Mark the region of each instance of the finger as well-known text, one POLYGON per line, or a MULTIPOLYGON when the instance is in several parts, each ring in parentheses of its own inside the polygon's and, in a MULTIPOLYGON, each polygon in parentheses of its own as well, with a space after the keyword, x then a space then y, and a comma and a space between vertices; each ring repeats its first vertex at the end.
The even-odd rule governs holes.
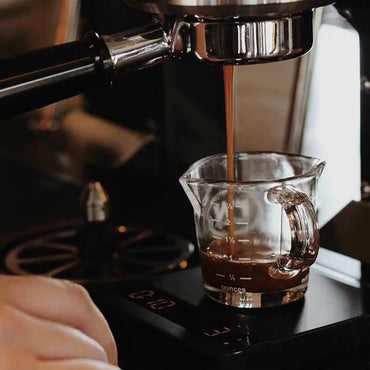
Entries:
POLYGON ((119 370, 119 368, 106 363, 90 360, 70 360, 66 361, 59 361, 47 362, 43 361, 38 364, 37 370, 119 370))
POLYGON ((79 285, 67 281, 41 277, 23 277, 0 275, 0 301, 15 307, 27 313, 47 320, 61 323, 65 325, 71 326, 81 331, 101 344, 107 353, 108 361, 113 364, 117 364, 117 352, 114 339, 107 322, 101 313, 92 301, 85 289, 79 285))
POLYGON ((34 356, 29 353, 14 347, 7 345, 0 345, 0 369, 3 370, 37 370, 37 365, 35 356, 34 356))
POLYGON ((76 329, 65 325, 48 321, 43 319, 37 318, 15 308, 4 304, 0 304, 0 344, 10 345, 31 353, 39 358, 51 360, 81 358, 92 359, 107 362, 107 356, 102 346, 93 339, 76 329))

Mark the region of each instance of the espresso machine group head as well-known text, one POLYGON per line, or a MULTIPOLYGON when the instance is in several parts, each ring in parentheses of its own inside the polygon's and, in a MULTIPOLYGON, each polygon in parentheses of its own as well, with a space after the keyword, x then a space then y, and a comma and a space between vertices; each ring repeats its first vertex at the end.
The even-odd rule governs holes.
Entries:
POLYGON ((32 52, 25 55, 0 60, 0 119, 17 114, 96 88, 109 90, 119 76, 131 70, 141 69, 166 58, 205 62, 215 64, 250 64, 284 60, 301 56, 311 49, 313 41, 313 12, 315 8, 330 4, 333 0, 143 0, 128 0, 129 4, 135 9, 153 14, 153 24, 109 36, 99 36, 95 33, 89 33, 81 40, 32 52))
POLYGON ((242 64, 259 63, 294 58, 307 52, 312 47, 312 19, 313 9, 318 6, 328 4, 332 1, 302 0, 295 1, 269 0, 265 1, 251 0, 211 1, 213 0, 145 1, 130 0, 128 4, 139 10, 156 14, 158 18, 162 20, 162 26, 168 37, 169 45, 169 55, 175 58, 223 64, 242 64))

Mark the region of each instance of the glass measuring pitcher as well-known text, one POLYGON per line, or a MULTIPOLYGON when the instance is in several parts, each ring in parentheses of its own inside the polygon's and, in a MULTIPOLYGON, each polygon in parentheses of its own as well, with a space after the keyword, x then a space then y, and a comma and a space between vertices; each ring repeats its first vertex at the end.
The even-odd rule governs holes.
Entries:
POLYGON ((326 163, 318 159, 303 156, 266 152, 235 153, 234 162, 234 181, 227 181, 227 155, 215 155, 198 161, 179 179, 194 208, 196 230, 205 290, 207 295, 217 301, 229 305, 246 308, 276 306, 294 301, 302 297, 307 290, 309 266, 313 264, 318 253, 319 237, 315 207, 317 183, 326 163))

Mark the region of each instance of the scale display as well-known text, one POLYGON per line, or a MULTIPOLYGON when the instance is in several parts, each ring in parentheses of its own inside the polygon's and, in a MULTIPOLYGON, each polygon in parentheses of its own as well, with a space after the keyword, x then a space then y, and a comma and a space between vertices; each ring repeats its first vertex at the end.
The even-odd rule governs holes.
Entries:
POLYGON ((283 307, 263 309, 241 309, 224 306, 204 296, 200 268, 189 270, 164 275, 145 281, 132 281, 113 286, 108 289, 99 287, 90 290, 94 299, 107 318, 115 336, 118 345, 122 367, 128 370, 146 369, 161 370, 181 370, 185 369, 202 370, 261 370, 277 369, 276 364, 282 369, 324 369, 322 360, 343 363, 355 355, 364 363, 370 364, 370 357, 367 349, 370 343, 370 321, 368 316, 367 293, 362 289, 348 285, 327 276, 317 268, 311 271, 309 288, 305 298, 283 307))
POLYGON ((237 325, 225 320, 215 320, 214 315, 199 314, 194 306, 174 296, 169 295, 157 288, 139 284, 133 289, 122 289, 121 294, 131 302, 152 312, 189 331, 192 337, 199 341, 203 342, 217 353, 220 350, 225 352, 236 353, 240 352, 246 344, 250 345, 250 333, 247 326, 241 324, 237 325))

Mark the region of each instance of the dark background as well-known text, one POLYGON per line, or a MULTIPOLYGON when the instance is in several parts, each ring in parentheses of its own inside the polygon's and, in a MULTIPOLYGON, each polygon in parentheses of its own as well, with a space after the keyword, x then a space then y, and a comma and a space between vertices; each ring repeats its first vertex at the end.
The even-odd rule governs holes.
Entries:
MULTIPOLYGON (((130 225, 171 231, 194 238, 192 209, 178 181, 182 173, 195 161, 205 156, 225 151, 222 68, 168 61, 148 69, 128 74, 115 87, 112 92, 93 92, 85 95, 85 111, 137 131, 154 134, 156 139, 125 164, 115 169, 82 162, 83 170, 76 174, 65 169, 61 177, 52 160, 64 151, 64 135, 58 132, 39 133, 29 129, 29 115, 14 118, 1 122, 0 133, 0 202, 1 206, 0 231, 3 235, 50 222, 80 217, 79 195, 85 183, 90 180, 100 180, 111 196, 113 221, 118 221, 130 225), (47 160, 47 165, 42 164, 47 160)), ((91 29, 102 35, 121 31, 151 22, 152 16, 135 12, 119 0, 84 0, 81 7, 82 33, 91 29)), ((77 163, 80 158, 74 158, 77 163)))

